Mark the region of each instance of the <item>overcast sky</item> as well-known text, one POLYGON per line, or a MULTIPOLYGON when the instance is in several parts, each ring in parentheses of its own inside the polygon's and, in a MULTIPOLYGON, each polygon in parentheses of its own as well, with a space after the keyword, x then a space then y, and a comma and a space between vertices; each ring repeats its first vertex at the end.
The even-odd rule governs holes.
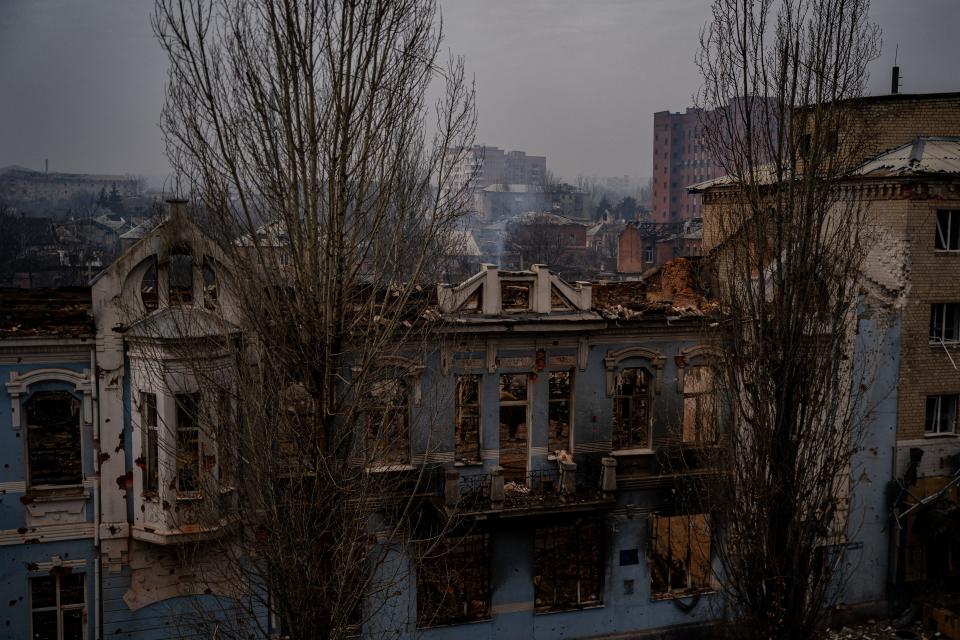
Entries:
MULTIPOLYGON (((648 176, 651 170, 652 113, 688 107, 699 80, 693 61, 699 30, 708 16, 709 0, 442 0, 447 48, 464 55, 478 85, 479 142, 547 156, 548 169, 572 182, 578 174, 648 176)), ((158 123, 163 94, 165 60, 148 27, 152 0, 0 0, 0 167, 12 163, 40 169, 48 157, 51 170, 145 174, 156 180, 168 172, 158 123)), ((883 29, 884 51, 872 68, 870 94, 889 92, 889 72, 897 42, 905 92, 960 91, 960 0, 873 0, 873 16, 883 29)))

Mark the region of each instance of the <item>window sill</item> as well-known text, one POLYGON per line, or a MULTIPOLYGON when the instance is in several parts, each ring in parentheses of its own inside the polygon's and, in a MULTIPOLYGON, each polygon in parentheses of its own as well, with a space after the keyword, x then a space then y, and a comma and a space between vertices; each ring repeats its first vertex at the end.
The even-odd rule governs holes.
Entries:
POLYGON ((956 438, 958 434, 955 432, 942 432, 938 433, 924 433, 924 438, 929 439, 954 438, 956 438))
POLYGON ((941 255, 948 256, 950 255, 955 256, 960 255, 960 250, 954 249, 956 250, 944 249, 934 249, 934 255, 941 255))
POLYGON ((476 467, 483 467, 483 461, 456 461, 452 464, 455 468, 476 467))
POLYGON ((621 449, 612 451, 611 455, 615 457, 622 456, 645 455, 652 455, 656 453, 653 448, 634 448, 632 449, 621 449))
POLYGON ((945 346, 950 347, 956 348, 960 347, 960 341, 953 340, 949 341, 929 340, 928 343, 930 347, 941 348, 945 346))
POLYGON ((712 588, 704 588, 704 589, 684 591, 679 591, 656 594, 651 594, 650 599, 651 602, 667 601, 677 600, 694 597, 699 597, 716 593, 716 590, 712 588))
POLYGON ((392 465, 371 466, 364 469, 368 473, 385 473, 394 472, 413 471, 417 468, 410 464, 394 464, 392 465))
POLYGON ((194 502, 202 500, 204 498, 200 492, 186 492, 184 493, 177 493, 175 500, 178 502, 194 502))
POLYGON ((422 625, 418 623, 416 628, 425 630, 430 629, 438 629, 454 627, 465 625, 487 623, 491 622, 492 616, 487 615, 486 617, 479 618, 454 622, 439 623, 422 625))
POLYGON ((605 607, 605 603, 598 603, 594 604, 587 604, 579 606, 573 606, 565 608, 549 609, 542 609, 540 610, 534 609, 534 614, 537 616, 571 612, 578 611, 601 609, 605 607))
POLYGON ((29 497, 33 502, 50 502, 86 499, 90 498, 90 493, 86 491, 83 485, 71 485, 59 486, 43 485, 45 486, 28 487, 25 493, 25 497, 29 497))

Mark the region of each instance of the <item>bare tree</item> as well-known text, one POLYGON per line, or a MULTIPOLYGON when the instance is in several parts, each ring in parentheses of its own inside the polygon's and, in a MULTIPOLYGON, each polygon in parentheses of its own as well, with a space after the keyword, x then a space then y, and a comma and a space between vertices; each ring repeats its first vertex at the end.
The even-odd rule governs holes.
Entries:
MULTIPOLYGON (((429 452, 439 436, 431 398, 417 392, 420 376, 436 341, 431 298, 466 198, 450 186, 450 171, 471 147, 474 128, 473 90, 458 57, 439 65, 442 25, 435 0, 157 0, 153 26, 171 62, 163 127, 181 190, 195 199, 194 211, 218 246, 188 270, 203 271, 203 300, 173 285, 181 229, 171 230, 170 301, 192 306, 192 316, 178 316, 182 354, 199 394, 178 399, 178 411, 218 452, 218 458, 201 461, 197 475, 176 478, 204 495, 226 495, 231 500, 203 500, 181 519, 212 525, 235 521, 237 534, 209 543, 223 559, 208 580, 244 585, 246 597, 238 599, 253 620, 266 609, 279 617, 289 638, 339 638, 365 623, 365 634, 378 635, 375 623, 409 570, 390 550, 435 539, 448 525, 423 498, 434 475, 411 458, 412 447, 429 452), (225 324, 197 320, 202 310, 220 315, 225 324), (439 97, 431 107, 428 97, 439 86, 439 97)), ((204 455, 177 442, 178 466, 204 455)))
POLYGON ((711 22, 703 29, 698 63, 705 83, 697 99, 707 146, 728 176, 705 194, 705 249, 710 248, 719 283, 718 294, 725 317, 717 364, 717 385, 729 425, 715 460, 721 479, 700 487, 697 499, 711 520, 720 581, 739 633, 750 638, 813 638, 831 602, 842 593, 849 466, 868 415, 858 392, 869 380, 869 359, 852 352, 860 274, 868 242, 868 214, 852 190, 843 190, 844 175, 861 159, 867 124, 858 116, 856 99, 863 93, 867 63, 879 53, 879 31, 868 20, 869 0, 714 0, 711 22))

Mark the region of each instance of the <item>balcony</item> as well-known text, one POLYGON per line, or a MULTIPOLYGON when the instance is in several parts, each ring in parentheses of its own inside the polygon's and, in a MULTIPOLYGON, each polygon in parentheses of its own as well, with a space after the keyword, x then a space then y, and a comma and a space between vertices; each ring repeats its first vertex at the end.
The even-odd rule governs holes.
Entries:
POLYGON ((503 467, 495 467, 488 473, 462 475, 456 470, 445 471, 444 493, 445 505, 449 513, 458 513, 462 515, 497 515, 507 517, 536 513, 590 510, 600 506, 613 504, 617 484, 615 459, 583 456, 577 463, 570 461, 558 462, 556 466, 530 470, 521 479, 505 481, 503 467))

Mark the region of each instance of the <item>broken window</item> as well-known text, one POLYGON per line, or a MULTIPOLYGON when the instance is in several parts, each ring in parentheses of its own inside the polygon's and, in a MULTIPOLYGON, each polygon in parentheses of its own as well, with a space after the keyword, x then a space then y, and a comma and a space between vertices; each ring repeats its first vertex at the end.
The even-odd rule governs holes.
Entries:
POLYGON ((960 338, 960 303, 936 303, 931 305, 929 341, 938 343, 941 342, 957 342, 960 338))
POLYGON ((31 637, 35 640, 83 640, 86 634, 85 573, 58 573, 54 575, 30 578, 31 637))
POLYGON ((712 369, 707 366, 687 367, 684 372, 684 381, 683 385, 684 397, 682 433, 682 442, 687 443, 703 444, 714 442, 716 438, 717 396, 714 384, 714 375, 712 369))
POLYGON ((178 493, 186 494, 195 493, 200 490, 200 433, 197 421, 199 404, 199 393, 189 393, 175 395, 176 407, 176 469, 177 489, 178 493))
POLYGON ((455 382, 456 386, 455 427, 455 458, 458 462, 470 464, 480 462, 480 408, 479 401, 480 375, 457 375, 455 382))
POLYGON ((649 448, 650 389, 648 372, 641 368, 628 368, 622 370, 617 378, 614 394, 614 414, 613 445, 615 449, 649 448))
POLYGON ((504 470, 504 478, 509 481, 525 481, 527 462, 528 402, 528 374, 502 374, 500 378, 499 391, 500 406, 499 411, 500 433, 500 465, 504 470))
POLYGON ((927 396, 926 400, 925 435, 952 434, 956 432, 958 394, 948 395, 927 396))
POLYGON ((216 309, 219 292, 217 277, 217 273, 214 267, 214 260, 209 256, 204 256, 201 270, 202 274, 203 286, 204 305, 209 309, 216 309))
POLYGON ((935 242, 935 249, 942 250, 956 251, 960 250, 960 210, 939 210, 937 214, 935 242))
POLYGON ((535 610, 539 612, 560 611, 599 605, 603 602, 603 577, 604 569, 602 523, 595 519, 581 519, 569 525, 537 529, 535 534, 534 569, 535 610))
POLYGON ((158 308, 157 268, 157 263, 156 256, 152 256, 148 259, 149 263, 141 279, 140 290, 141 301, 147 311, 152 311, 158 308))
POLYGON ((80 422, 80 401, 67 391, 45 391, 32 394, 25 404, 25 417, 27 432, 29 483, 30 487, 47 486, 78 485, 82 483, 81 429, 80 422))
POLYGON ((704 513, 694 515, 652 516, 650 545, 651 596, 656 597, 674 597, 710 589, 712 576, 709 519, 704 513))
POLYGON ((408 387, 403 379, 391 379, 373 383, 371 390, 371 407, 365 413, 368 460, 380 464, 408 464, 410 460, 410 413, 408 387))
POLYGON ((140 392, 140 407, 143 471, 143 494, 157 495, 159 482, 158 475, 158 439, 157 424, 158 420, 156 395, 152 393, 140 392))
POLYGON ((193 267, 192 254, 189 247, 179 246, 171 250, 169 262, 168 283, 170 304, 190 304, 193 299, 193 267))
POLYGON ((549 376, 548 417, 548 452, 554 452, 561 450, 568 450, 570 446, 570 425, 572 381, 573 375, 571 371, 552 371, 549 376))
POLYGON ((417 627, 426 627, 467 622, 489 618, 491 594, 489 534, 476 534, 459 537, 449 537, 442 540, 421 543, 420 562, 417 568, 417 627))
POLYGON ((531 287, 529 283, 501 281, 502 310, 507 311, 524 311, 529 309, 530 305, 530 291, 531 287))

